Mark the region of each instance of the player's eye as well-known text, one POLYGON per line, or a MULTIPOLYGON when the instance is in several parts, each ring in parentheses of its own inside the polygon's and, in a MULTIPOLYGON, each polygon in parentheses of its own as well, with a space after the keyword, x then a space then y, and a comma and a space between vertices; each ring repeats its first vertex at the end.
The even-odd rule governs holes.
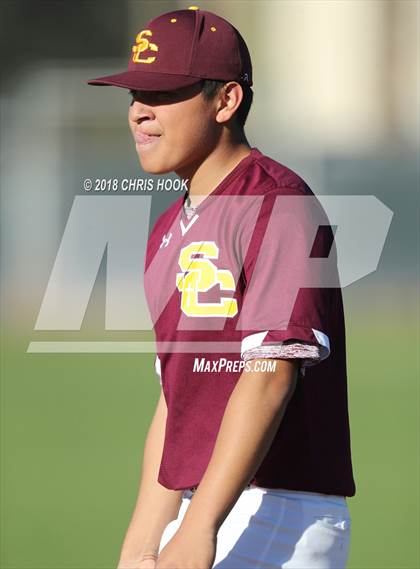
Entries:
POLYGON ((131 105, 135 101, 142 102, 146 104, 152 105, 169 103, 176 100, 177 93, 174 91, 142 91, 130 90, 129 92, 132 98, 131 105))
POLYGON ((176 97, 176 93, 169 91, 160 91, 155 93, 154 94, 154 98, 159 102, 169 102, 175 99, 176 97))

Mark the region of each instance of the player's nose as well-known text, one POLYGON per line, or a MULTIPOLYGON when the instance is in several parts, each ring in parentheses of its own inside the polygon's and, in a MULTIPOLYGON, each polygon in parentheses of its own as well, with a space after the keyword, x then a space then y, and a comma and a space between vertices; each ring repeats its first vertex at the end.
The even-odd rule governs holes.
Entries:
POLYGON ((155 119, 155 114, 152 107, 145 104, 145 103, 138 101, 133 101, 129 109, 129 118, 134 122, 138 123, 144 120, 151 120, 155 119))

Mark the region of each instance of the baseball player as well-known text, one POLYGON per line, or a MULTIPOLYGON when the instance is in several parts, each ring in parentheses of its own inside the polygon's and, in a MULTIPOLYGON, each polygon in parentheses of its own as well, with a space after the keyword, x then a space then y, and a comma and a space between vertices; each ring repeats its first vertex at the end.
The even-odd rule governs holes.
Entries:
POLYGON ((135 38, 127 71, 88 82, 95 85, 114 85, 132 91, 128 119, 142 169, 157 175, 173 171, 188 182, 188 190, 158 218, 149 238, 145 266, 145 290, 157 340, 156 369, 163 387, 146 440, 139 493, 121 551, 118 568, 168 569, 345 568, 349 548, 350 518, 345 497, 355 495, 351 461, 347 401, 345 335, 342 299, 336 268, 336 254, 331 227, 317 199, 299 175, 249 145, 243 129, 252 101, 252 66, 247 46, 238 31, 227 21, 212 13, 193 7, 164 14, 150 22, 135 38))

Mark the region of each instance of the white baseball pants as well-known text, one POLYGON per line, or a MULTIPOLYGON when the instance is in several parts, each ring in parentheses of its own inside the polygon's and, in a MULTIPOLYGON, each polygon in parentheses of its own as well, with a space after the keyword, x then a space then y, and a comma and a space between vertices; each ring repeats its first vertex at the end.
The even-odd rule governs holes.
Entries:
MULTIPOLYGON (((301 492, 278 489, 269 489, 252 486, 244 490, 219 530, 217 538, 217 550, 213 569, 344 569, 348 557, 350 537, 350 517, 345 497, 307 492, 301 492)), ((162 536, 160 547, 160 551, 176 532, 194 495, 187 489, 184 493, 178 517, 167 525, 162 536)))

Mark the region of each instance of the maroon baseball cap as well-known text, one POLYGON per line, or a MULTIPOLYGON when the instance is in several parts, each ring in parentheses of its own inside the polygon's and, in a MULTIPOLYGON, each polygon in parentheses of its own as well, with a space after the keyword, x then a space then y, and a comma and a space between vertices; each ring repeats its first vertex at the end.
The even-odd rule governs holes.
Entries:
POLYGON ((135 90, 153 91, 172 90, 191 85, 203 79, 233 81, 252 86, 252 68, 250 55, 245 42, 240 34, 229 22, 213 13, 192 6, 188 9, 173 11, 162 15, 149 22, 145 29, 138 33, 132 49, 127 71, 120 73, 90 80, 90 85, 110 85, 135 90))

